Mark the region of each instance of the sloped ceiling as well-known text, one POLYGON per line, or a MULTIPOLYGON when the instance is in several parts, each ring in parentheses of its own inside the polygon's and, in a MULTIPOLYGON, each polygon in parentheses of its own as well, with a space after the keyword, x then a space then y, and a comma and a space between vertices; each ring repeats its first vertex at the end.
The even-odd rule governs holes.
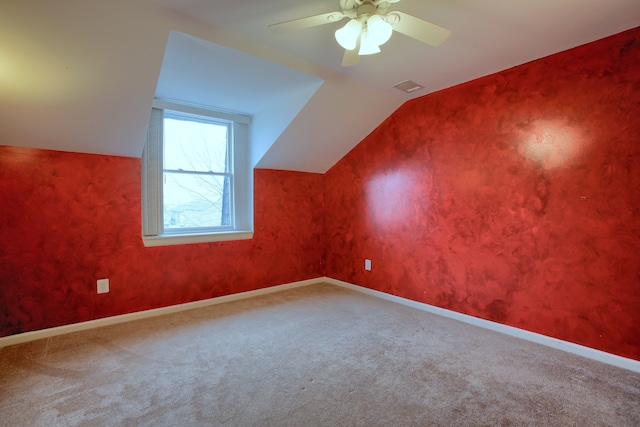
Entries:
POLYGON ((260 160, 323 83, 323 80, 305 73, 229 48, 178 32, 172 31, 169 37, 155 94, 156 98, 197 105, 202 105, 216 109, 251 116, 250 148, 252 167, 260 160))
POLYGON ((340 67, 342 53, 332 36, 340 23, 279 35, 269 33, 268 24, 339 9, 337 0, 150 0, 97 2, 82 0, 0 0, 0 144, 112 155, 141 156, 153 97, 167 89, 160 76, 171 31, 274 63, 259 70, 296 75, 307 83, 273 99, 254 118, 265 133, 253 141, 252 161, 260 167, 325 172, 404 101, 640 25, 640 6, 637 0, 567 0, 563 1, 453 0, 403 0, 393 7, 450 29, 453 35, 438 49, 423 45, 402 35, 394 35, 380 54, 364 58, 360 64, 349 68, 340 67), (391 88, 393 84, 409 78, 425 86, 424 90, 408 95, 391 88))

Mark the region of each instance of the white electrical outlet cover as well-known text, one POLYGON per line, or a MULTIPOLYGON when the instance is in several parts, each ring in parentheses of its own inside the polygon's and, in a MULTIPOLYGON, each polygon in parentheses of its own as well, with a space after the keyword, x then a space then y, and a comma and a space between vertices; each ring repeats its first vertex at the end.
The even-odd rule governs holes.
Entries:
POLYGON ((367 259, 365 259, 365 270, 370 271, 371 271, 371 260, 367 259))
POLYGON ((98 280, 97 281, 97 293, 99 294, 108 293, 109 291, 109 279, 100 279, 98 280))

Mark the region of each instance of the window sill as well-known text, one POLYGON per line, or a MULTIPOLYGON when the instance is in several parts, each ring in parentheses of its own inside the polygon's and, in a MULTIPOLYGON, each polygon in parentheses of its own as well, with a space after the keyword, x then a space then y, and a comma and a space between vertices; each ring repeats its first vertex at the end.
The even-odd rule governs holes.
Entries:
POLYGON ((155 236, 143 236, 143 242, 145 247, 165 246, 174 245, 213 242, 253 239, 253 231, 230 231, 229 232, 194 234, 167 234, 155 236))

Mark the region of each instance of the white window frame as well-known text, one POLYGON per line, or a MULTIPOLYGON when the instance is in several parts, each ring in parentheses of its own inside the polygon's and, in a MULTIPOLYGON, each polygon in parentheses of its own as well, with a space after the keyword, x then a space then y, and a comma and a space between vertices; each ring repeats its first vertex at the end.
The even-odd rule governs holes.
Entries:
POLYGON ((146 143, 142 157, 142 238, 145 246, 158 246, 249 239, 253 238, 253 170, 249 164, 249 133, 250 117, 166 100, 154 99, 146 143), (231 211, 232 215, 231 226, 215 230, 164 230, 163 211, 163 131, 165 110, 172 112, 216 119, 230 123, 232 138, 231 144, 233 180, 231 202, 231 211))

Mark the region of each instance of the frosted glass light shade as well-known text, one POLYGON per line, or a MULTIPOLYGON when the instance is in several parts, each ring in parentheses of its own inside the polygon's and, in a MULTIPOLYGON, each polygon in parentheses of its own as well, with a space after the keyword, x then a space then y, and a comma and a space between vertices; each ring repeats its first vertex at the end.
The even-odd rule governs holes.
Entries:
POLYGON ((359 21, 355 19, 351 19, 345 26, 339 29, 335 32, 335 36, 336 40, 344 49, 348 50, 352 50, 356 48, 357 40, 360 33, 362 29, 362 25, 359 21))
POLYGON ((382 45, 387 42, 390 38, 392 34, 393 30, 391 25, 385 21, 380 15, 375 15, 370 17, 367 21, 367 31, 369 36, 378 46, 382 45))
POLYGON ((361 35, 360 46, 359 50, 358 55, 368 55, 375 54, 381 52, 378 45, 375 41, 370 35, 368 31, 363 31, 361 35))

